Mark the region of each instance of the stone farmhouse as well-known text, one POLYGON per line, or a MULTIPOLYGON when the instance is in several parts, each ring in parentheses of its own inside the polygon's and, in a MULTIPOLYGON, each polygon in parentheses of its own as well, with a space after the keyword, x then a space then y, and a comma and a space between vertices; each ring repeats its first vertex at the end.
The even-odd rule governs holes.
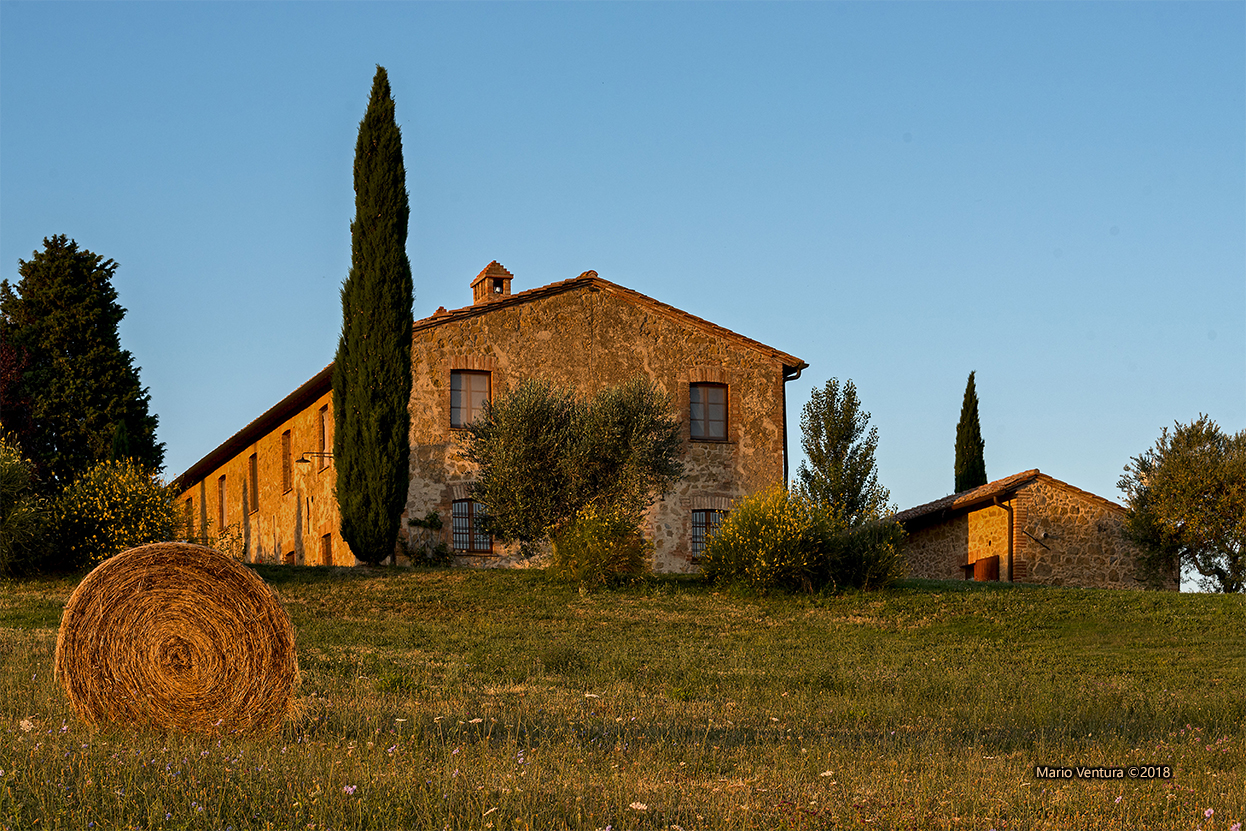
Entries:
MULTIPOLYGON (((1032 469, 898 513, 895 517, 908 531, 905 549, 910 576, 934 579, 965 579, 1097 588, 1144 588, 1135 573, 1137 550, 1122 534, 1124 507, 1032 469)), ((1178 590, 1179 576, 1174 571, 1164 588, 1178 590)))
MULTIPOLYGON (((655 569, 668 572, 694 571, 706 537, 735 499, 787 478, 789 437, 785 385, 809 365, 800 359, 587 272, 576 278, 512 294, 512 275, 495 260, 472 281, 473 304, 416 321, 413 331, 413 387, 410 402, 410 483, 399 543, 405 552, 418 540, 407 519, 422 519, 432 510, 444 519, 440 534, 462 564, 490 565, 505 562, 506 550, 476 526, 483 506, 472 500, 473 468, 460 456, 465 430, 486 402, 532 377, 587 394, 638 376, 648 377, 669 397, 684 426, 686 477, 647 512, 645 533, 655 543, 655 569)), ((193 529, 232 527, 241 534, 246 560, 319 565, 353 565, 358 562, 340 536, 332 451, 333 412, 330 365, 200 460, 178 478, 180 499, 193 529)))

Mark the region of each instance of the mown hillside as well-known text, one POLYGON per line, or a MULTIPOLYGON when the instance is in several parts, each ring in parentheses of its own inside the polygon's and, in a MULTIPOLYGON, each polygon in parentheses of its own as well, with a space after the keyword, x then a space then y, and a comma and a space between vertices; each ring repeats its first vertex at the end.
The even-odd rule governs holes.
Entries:
POLYGON ((759 597, 708 588, 690 578, 654 578, 623 590, 583 595, 536 572, 338 570, 268 567, 259 571, 283 599, 296 626, 302 678, 298 713, 276 737, 201 739, 79 727, 50 675, 55 631, 74 580, 6 583, 0 593, 0 827, 337 828, 838 828, 1229 828, 1246 818, 1246 598, 911 581, 883 593, 809 597, 759 597), (1169 778, 1039 780, 1034 767, 1150 767, 1169 767, 1169 778))

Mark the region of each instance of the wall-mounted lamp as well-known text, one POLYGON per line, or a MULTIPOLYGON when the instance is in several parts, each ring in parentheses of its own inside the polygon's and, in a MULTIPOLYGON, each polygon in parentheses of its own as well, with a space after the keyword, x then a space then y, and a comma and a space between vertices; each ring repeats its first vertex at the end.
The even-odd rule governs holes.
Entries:
POLYGON ((312 459, 308 457, 314 457, 328 459, 332 459, 333 455, 332 453, 324 452, 306 451, 299 458, 294 461, 299 464, 310 464, 312 459))

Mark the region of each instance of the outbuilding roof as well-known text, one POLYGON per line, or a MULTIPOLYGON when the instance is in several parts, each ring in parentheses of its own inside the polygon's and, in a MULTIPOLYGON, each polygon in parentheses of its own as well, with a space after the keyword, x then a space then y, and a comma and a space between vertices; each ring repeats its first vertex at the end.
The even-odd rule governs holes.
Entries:
POLYGON ((1040 480, 1071 493, 1075 493, 1105 506, 1121 511, 1125 510, 1121 505, 1042 473, 1036 468, 999 479, 976 488, 947 496, 897 513, 893 519, 907 525, 919 521, 924 526, 992 503, 997 499, 1004 501, 1012 498, 1016 492, 1035 481, 1040 480))

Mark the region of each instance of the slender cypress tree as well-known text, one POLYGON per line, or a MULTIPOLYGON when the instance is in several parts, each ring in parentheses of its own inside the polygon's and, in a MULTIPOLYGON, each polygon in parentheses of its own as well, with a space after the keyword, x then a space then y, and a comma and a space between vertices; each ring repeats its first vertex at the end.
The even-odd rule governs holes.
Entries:
POLYGON ((378 65, 373 83, 369 103, 359 129, 354 166, 356 216, 351 225, 352 249, 351 269, 342 287, 343 324, 333 371, 334 436, 333 447, 341 534, 358 559, 377 564, 393 554, 408 490, 409 474, 409 401, 412 381, 411 358, 413 283, 406 248, 409 211, 400 133, 386 70, 378 65))
POLYGON ((959 493, 987 483, 984 458, 984 444, 980 430, 975 380, 975 373, 971 372, 969 376, 956 435, 955 480, 955 492, 959 493))
POLYGON ((25 261, 19 260, 19 283, 0 282, 0 420, 33 463, 42 488, 49 492, 62 488, 95 463, 111 458, 114 435, 119 428, 127 433, 129 456, 145 467, 157 470, 163 465, 164 445, 156 440, 157 417, 149 412, 150 394, 141 384, 131 353, 121 348, 117 326, 125 315, 112 282, 118 263, 79 247, 74 240, 60 235, 44 238, 44 248, 25 261))

